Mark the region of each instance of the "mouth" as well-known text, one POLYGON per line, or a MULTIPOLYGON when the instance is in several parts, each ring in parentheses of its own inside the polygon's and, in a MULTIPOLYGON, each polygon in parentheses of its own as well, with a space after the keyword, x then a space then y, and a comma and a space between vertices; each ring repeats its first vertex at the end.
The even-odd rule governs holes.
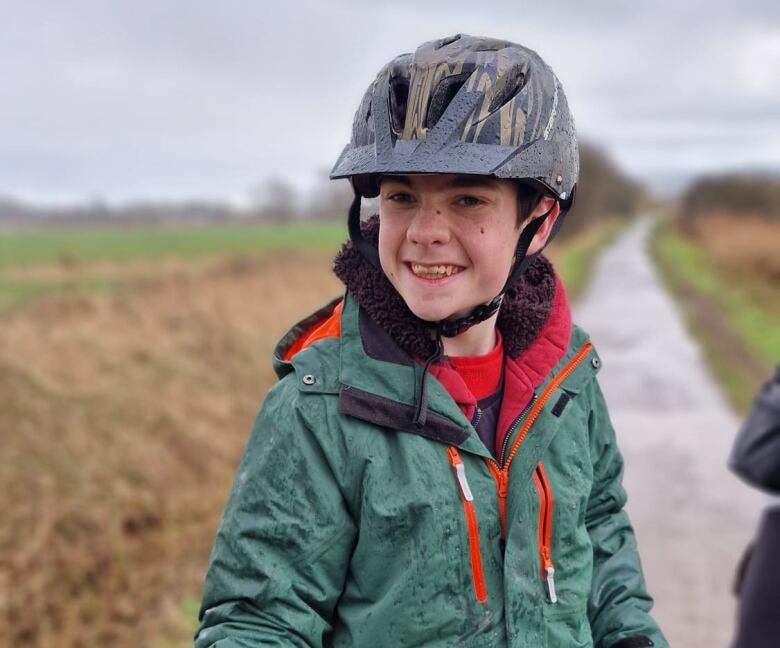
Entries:
POLYGON ((464 269, 460 266, 447 264, 429 265, 411 262, 409 266, 413 274, 418 277, 429 280, 433 280, 442 279, 459 273, 464 269))

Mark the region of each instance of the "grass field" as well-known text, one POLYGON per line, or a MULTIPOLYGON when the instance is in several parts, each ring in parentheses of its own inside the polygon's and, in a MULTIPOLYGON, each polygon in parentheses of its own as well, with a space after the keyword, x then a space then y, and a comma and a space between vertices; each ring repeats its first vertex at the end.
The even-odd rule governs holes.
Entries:
POLYGON ((58 263, 69 264, 102 261, 123 262, 142 259, 191 258, 211 255, 245 253, 268 249, 334 249, 346 236, 346 228, 344 223, 307 222, 290 224, 235 224, 196 226, 120 228, 116 227, 96 229, 17 231, 0 232, 0 270, 12 267, 16 268, 58 263))
POLYGON ((346 227, 340 223, 292 224, 238 224, 217 226, 162 228, 150 227, 131 229, 110 228, 81 230, 14 231, 0 232, 0 311, 50 293, 69 294, 107 291, 113 288, 118 281, 140 277, 156 262, 183 260, 197 260, 243 254, 255 254, 271 250, 335 250, 346 235, 346 227))
POLYGON ((776 268, 778 262, 777 243, 780 239, 780 225, 769 225, 764 221, 742 221, 736 229, 733 219, 708 219, 706 229, 684 232, 672 223, 664 222, 657 230, 653 245, 654 253, 667 286, 678 299, 689 326, 702 345, 706 358, 733 405, 740 411, 746 410, 760 384, 769 377, 773 364, 780 361, 780 267, 776 268))
MULTIPOLYGON (((330 270, 331 259, 345 232, 337 226, 317 226, 304 235, 299 227, 274 229, 250 227, 195 231, 83 232, 3 234, 0 295, 6 306, 0 316, 0 425, 4 446, 0 459, 0 632, 11 644, 29 646, 130 645, 175 648, 191 645, 204 571, 219 517, 256 408, 274 379, 269 360, 272 346, 289 325, 343 289, 330 270)), ((615 234, 608 228, 550 250, 572 293, 578 293, 592 264, 586 259, 615 234)))

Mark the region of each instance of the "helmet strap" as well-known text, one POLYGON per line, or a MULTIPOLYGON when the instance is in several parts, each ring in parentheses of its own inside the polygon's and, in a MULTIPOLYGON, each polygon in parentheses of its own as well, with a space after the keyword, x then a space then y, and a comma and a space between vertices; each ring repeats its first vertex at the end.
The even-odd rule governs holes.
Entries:
POLYGON ((377 269, 381 271, 379 257, 377 248, 364 238, 361 229, 361 193, 356 189, 354 189, 354 198, 349 210, 348 219, 348 230, 350 239, 360 253, 377 269))
POLYGON ((511 287, 515 284, 521 275, 530 264, 537 258, 541 251, 529 256, 526 254, 534 237, 555 208, 554 204, 547 212, 530 222, 523 231, 518 242, 515 253, 515 260, 513 268, 501 292, 502 295, 511 287))

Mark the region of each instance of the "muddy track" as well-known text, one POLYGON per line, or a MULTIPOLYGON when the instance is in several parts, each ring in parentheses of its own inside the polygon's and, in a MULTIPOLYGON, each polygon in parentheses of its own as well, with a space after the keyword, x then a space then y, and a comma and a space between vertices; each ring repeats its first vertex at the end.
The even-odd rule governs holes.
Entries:
POLYGON ((576 313, 576 320, 588 330, 605 363, 600 378, 626 462, 625 484, 629 494, 628 509, 635 527, 649 589, 656 600, 654 614, 674 648, 727 647, 733 630, 734 600, 730 591, 734 569, 754 530, 761 505, 760 497, 735 479, 724 466, 739 422, 706 370, 700 351, 682 324, 682 318, 662 286, 647 252, 651 223, 641 220, 609 248, 600 259, 593 280, 576 313))

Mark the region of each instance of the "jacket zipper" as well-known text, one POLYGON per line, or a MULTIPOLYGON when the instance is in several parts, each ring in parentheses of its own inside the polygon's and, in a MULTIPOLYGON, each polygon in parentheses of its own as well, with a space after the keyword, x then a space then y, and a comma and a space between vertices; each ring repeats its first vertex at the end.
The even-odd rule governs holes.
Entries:
MULTIPOLYGON (((485 459, 489 469, 497 484, 499 498, 498 502, 499 506, 499 515, 501 530, 501 538, 506 539, 506 516, 505 512, 508 483, 508 470, 504 471, 498 463, 493 459, 485 459)), ((531 408, 538 397, 534 394, 529 402, 512 423, 504 440, 499 458, 502 459, 501 465, 504 464, 503 459, 510 439, 513 433, 520 421, 531 408)))
POLYGON ((487 602, 487 591, 481 553, 478 522, 472 493, 465 475, 465 467, 456 447, 448 447, 447 451, 451 465, 454 471, 458 486, 467 524, 469 547, 469 551, 473 583, 476 599, 480 603, 487 602))
POLYGON ((504 439, 499 457, 502 466, 504 465, 506 452, 510 440, 519 423, 521 420, 531 408, 534 404, 537 398, 537 394, 534 392, 530 401, 526 405, 519 415, 518 415, 510 426, 509 430, 504 439))
POLYGON ((481 408, 477 407, 476 408, 475 414, 471 423, 473 428, 476 429, 481 419, 483 413, 481 408))
POLYGON ((544 406, 555 390, 579 365, 592 348, 592 342, 586 342, 569 362, 549 384, 538 397, 534 397, 526 408, 514 421, 505 439, 500 457, 501 465, 494 459, 486 457, 485 461, 496 483, 498 492, 498 505, 502 539, 506 539, 506 501, 508 489, 509 471, 512 461, 517 453, 522 442, 544 406), (508 455, 505 455, 509 440, 525 414, 530 409, 527 417, 524 421, 508 455))
POLYGON ((546 582, 548 596, 551 603, 557 603, 557 597, 554 578, 555 571, 551 553, 553 513, 554 500, 552 490, 543 466, 540 462, 533 474, 534 482, 538 491, 540 504, 538 534, 538 545, 540 556, 542 582, 546 582))

